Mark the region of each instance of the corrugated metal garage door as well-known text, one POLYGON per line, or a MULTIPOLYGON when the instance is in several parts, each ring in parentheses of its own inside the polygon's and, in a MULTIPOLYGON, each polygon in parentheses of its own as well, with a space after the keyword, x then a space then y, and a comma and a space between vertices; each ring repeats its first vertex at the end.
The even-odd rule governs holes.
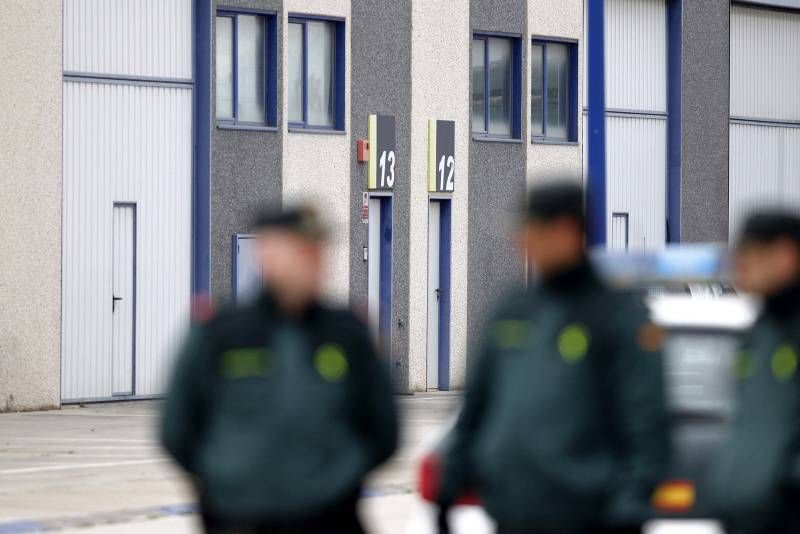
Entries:
POLYGON ((66 0, 64 6, 63 166, 64 170, 63 256, 62 398, 67 401, 111 398, 117 392, 145 396, 162 393, 175 342, 188 322, 191 270, 192 87, 191 42, 192 0, 106 0, 102 1, 66 0), (114 384, 114 368, 126 368, 125 362, 112 362, 112 354, 127 354, 123 349, 112 351, 113 313, 129 309, 112 301, 115 289, 113 281, 114 251, 132 244, 114 243, 114 207, 129 206, 135 208, 134 229, 133 302, 131 384, 114 384))
POLYGON ((660 248, 666 241, 667 55, 667 37, 666 2, 662 0, 607 0, 605 4, 606 28, 606 69, 607 143, 608 243, 619 243, 625 240, 624 236, 612 235, 621 226, 612 222, 612 214, 627 215, 627 241, 629 249, 660 248))
POLYGON ((800 89, 800 14, 782 11, 733 6, 731 10, 731 81, 730 170, 730 236, 734 240, 747 213, 756 207, 782 205, 800 210, 800 89))

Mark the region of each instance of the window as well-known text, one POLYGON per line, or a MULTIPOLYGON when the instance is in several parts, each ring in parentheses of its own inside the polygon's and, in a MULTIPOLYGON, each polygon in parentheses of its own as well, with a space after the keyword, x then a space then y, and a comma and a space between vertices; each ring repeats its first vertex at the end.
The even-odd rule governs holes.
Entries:
POLYGON ((276 122, 276 47, 275 16, 245 12, 219 11, 216 18, 216 116, 218 124, 233 126, 274 126, 276 122))
POLYGON ((531 134, 534 140, 570 142, 577 142, 577 43, 565 42, 533 40, 531 57, 531 134))
POLYGON ((288 118, 290 128, 328 130, 344 130, 344 22, 291 16, 289 20, 288 37, 288 118))
POLYGON ((519 120, 520 106, 520 77, 521 67, 520 60, 519 39, 486 35, 477 35, 473 38, 471 63, 472 77, 472 131, 479 136, 503 138, 520 138, 519 120))

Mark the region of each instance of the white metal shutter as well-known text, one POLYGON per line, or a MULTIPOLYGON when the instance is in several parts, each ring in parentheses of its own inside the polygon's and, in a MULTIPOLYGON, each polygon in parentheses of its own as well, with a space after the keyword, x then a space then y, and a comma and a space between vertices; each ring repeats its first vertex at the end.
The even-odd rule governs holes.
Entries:
POLYGON ((64 72, 69 72, 184 79, 192 79, 192 0, 64 0, 63 6, 64 20, 64 72))
POLYGON ((176 343, 188 324, 191 274, 192 122, 192 42, 192 0, 64 0, 63 167, 62 400, 102 399, 112 396, 111 336, 112 218, 114 202, 136 203, 135 395, 144 396, 162 393, 176 343), (108 78, 111 83, 89 83, 69 76, 75 73, 108 78), (157 86, 166 80, 183 81, 183 85, 157 86))
POLYGON ((731 6, 731 97, 729 210, 730 222, 730 237, 735 240, 745 216, 754 208, 780 205, 800 210, 800 90, 800 14, 741 6, 731 6))
POLYGON ((628 213, 628 245, 630 249, 659 248, 666 242, 667 54, 667 13, 665 0, 607 0, 605 4, 606 103, 609 112, 606 119, 607 137, 607 229, 613 229, 612 213, 628 213))

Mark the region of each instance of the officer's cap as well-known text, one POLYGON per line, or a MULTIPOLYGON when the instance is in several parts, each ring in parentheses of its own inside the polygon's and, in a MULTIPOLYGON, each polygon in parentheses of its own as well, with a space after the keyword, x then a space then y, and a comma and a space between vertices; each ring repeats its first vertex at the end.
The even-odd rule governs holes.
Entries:
POLYGON ((321 240, 326 237, 326 232, 315 210, 309 206, 294 206, 284 208, 266 207, 260 210, 257 214, 254 225, 255 230, 259 231, 271 229, 291 232, 310 239, 321 240))
POLYGON ((790 239, 800 246, 800 217, 785 211, 772 210, 770 211, 762 211, 751 214, 746 221, 739 240, 739 247, 755 243, 770 243, 782 238, 790 239))
POLYGON ((572 180, 559 179, 546 182, 531 188, 528 199, 527 216, 529 221, 539 221, 548 222, 560 217, 567 217, 572 218, 583 224, 585 219, 583 190, 579 184, 572 180))

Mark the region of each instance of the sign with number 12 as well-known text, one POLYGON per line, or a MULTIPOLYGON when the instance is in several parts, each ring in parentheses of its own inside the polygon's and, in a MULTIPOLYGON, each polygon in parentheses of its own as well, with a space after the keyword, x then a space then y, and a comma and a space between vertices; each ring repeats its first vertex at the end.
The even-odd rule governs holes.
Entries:
POLYGON ((454 149, 455 121, 434 120, 430 119, 428 125, 429 144, 428 149, 428 185, 429 192, 454 192, 455 153, 454 149))

